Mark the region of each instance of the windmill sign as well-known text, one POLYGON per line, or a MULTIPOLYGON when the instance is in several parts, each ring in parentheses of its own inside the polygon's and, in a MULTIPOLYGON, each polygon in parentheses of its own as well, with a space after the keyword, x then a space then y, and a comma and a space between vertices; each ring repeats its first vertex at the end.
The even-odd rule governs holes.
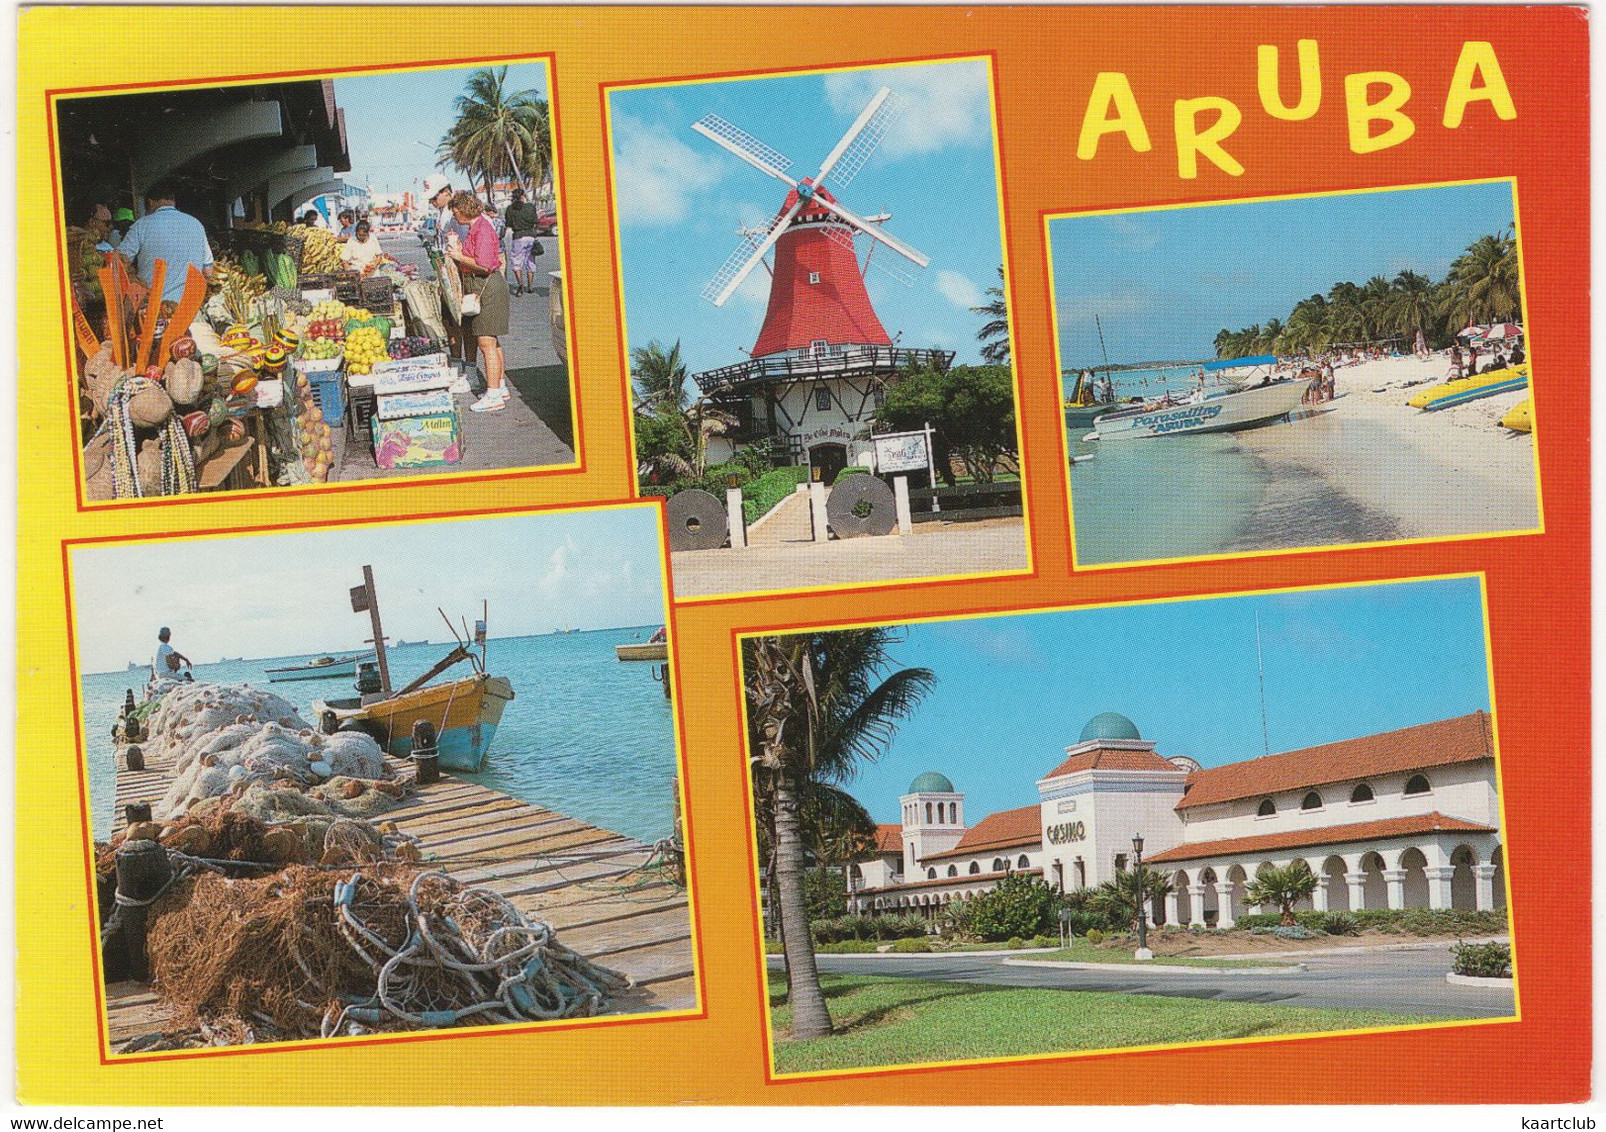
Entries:
POLYGON ((869 160, 899 111, 899 99, 884 86, 867 104, 811 176, 795 178, 790 157, 722 118, 711 113, 692 124, 692 130, 787 189, 777 211, 766 227, 741 227, 739 244, 702 290, 703 297, 720 308, 762 264, 771 277, 765 316, 749 360, 696 375, 696 381, 711 401, 737 418, 739 427, 713 443, 728 446, 729 452, 710 452, 710 459, 727 459, 743 442, 784 440, 790 461, 831 464, 869 462, 869 444, 851 441, 815 442, 822 429, 858 436, 884 400, 885 385, 910 363, 947 369, 953 352, 900 347, 877 316, 864 283, 871 266, 909 287, 929 257, 885 230, 891 214, 860 215, 847 207, 840 197, 869 160))

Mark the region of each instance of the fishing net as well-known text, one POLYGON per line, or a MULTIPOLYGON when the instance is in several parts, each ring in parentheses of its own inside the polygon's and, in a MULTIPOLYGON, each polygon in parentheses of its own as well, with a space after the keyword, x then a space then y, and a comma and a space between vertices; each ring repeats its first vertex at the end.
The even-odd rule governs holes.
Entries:
POLYGON ((501 895, 462 884, 443 873, 381 863, 352 873, 291 865, 272 877, 251 880, 206 873, 183 882, 158 902, 147 946, 157 991, 172 1009, 174 1022, 209 1045, 592 1016, 608 1008, 610 999, 629 990, 629 980, 561 945, 551 927, 527 917, 501 895))

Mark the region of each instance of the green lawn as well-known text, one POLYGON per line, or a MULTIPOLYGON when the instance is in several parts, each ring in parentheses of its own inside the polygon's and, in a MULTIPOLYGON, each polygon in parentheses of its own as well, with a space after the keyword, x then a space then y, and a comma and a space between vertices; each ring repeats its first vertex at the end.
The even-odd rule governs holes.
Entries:
POLYGON ((776 1032, 776 1071, 787 1073, 1090 1050, 1288 1034, 1326 1033, 1370 1027, 1446 1021, 1442 1018, 1375 1011, 1273 1006, 1148 995, 1006 987, 885 977, 824 975, 822 981, 837 1034, 798 1043, 782 1036, 790 1025, 790 1010, 781 1004, 785 975, 770 972, 772 1023, 776 1032))
POLYGON ((1095 947, 1079 940, 1071 947, 1024 957, 1033 961, 1061 961, 1089 963, 1124 964, 1146 966, 1176 966, 1224 969, 1245 968, 1254 969, 1298 966, 1296 961, 1272 959, 1218 959, 1207 957, 1189 957, 1156 955, 1153 960, 1137 961, 1131 949, 1095 947))

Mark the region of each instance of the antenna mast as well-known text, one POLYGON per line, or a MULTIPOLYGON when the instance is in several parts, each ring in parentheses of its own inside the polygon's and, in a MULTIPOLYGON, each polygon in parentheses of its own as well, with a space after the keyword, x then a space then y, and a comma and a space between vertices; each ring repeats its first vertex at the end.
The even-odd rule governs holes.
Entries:
POLYGON ((1257 666, 1259 677, 1259 689, 1263 739, 1263 755, 1269 755, 1269 739, 1267 721, 1263 659, 1260 623, 1257 610, 1255 618, 1257 656, 1257 666))

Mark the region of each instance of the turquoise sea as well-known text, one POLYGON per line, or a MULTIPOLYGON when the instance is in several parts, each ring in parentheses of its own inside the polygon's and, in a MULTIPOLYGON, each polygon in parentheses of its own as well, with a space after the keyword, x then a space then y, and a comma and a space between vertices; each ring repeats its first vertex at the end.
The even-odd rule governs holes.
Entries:
MULTIPOLYGON (((656 665, 618 662, 614 651, 617 644, 646 641, 656 625, 493 640, 488 641, 488 670, 511 680, 517 697, 507 706, 481 773, 461 776, 527 801, 648 842, 673 833, 676 742, 671 703, 653 677, 656 665)), ((109 835, 114 806, 115 770, 111 731, 128 687, 139 697, 148 670, 86 674, 81 683, 94 832, 98 839, 109 835)), ((310 723, 312 700, 352 694, 350 678, 268 684, 263 669, 301 663, 325 654, 238 660, 195 666, 197 681, 251 684, 274 692, 297 706, 310 723)), ((450 649, 452 643, 394 646, 387 652, 393 683, 398 686, 426 671, 450 649)), ((178 645, 199 651, 203 644, 186 640, 178 645)))

